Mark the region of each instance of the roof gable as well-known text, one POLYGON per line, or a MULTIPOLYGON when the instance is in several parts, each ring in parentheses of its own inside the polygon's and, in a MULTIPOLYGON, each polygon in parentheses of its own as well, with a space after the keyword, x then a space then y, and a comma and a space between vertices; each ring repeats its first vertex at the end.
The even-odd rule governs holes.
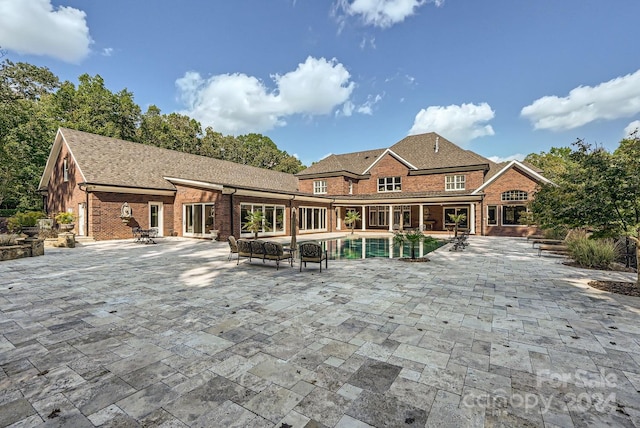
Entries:
POLYGON ((479 188, 472 192, 472 194, 477 194, 494 182, 507 171, 512 168, 518 169, 530 177, 537 182, 548 183, 552 183, 551 181, 521 162, 516 160, 509 161, 511 162, 500 164, 494 164, 495 168, 491 172, 493 174, 487 176, 485 181, 479 188))
POLYGON ((377 163, 387 155, 391 156, 409 168, 415 170, 417 168, 397 154, 390 149, 386 149, 383 153, 376 157, 372 164, 362 173, 367 174, 377 163))

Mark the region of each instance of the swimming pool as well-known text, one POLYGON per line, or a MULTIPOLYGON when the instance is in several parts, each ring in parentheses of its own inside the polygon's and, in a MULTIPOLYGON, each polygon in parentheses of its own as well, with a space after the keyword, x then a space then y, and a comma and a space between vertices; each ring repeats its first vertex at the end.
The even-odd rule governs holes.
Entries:
MULTIPOLYGON (((346 237, 342 238, 318 241, 328 253, 329 260, 352 259, 377 258, 389 258, 410 257, 410 246, 405 243, 402 247, 393 245, 393 237, 355 237, 353 238, 346 237)), ((416 253, 416 257, 421 257, 445 244, 444 241, 438 240, 437 242, 431 243, 420 243, 416 253)))

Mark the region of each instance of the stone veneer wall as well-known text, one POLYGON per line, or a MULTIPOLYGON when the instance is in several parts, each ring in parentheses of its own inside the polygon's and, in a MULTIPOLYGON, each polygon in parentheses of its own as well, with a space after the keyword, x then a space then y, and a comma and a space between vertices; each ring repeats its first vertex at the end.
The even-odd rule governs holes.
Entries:
POLYGON ((24 244, 20 244, 9 246, 0 247, 0 261, 10 260, 28 257, 32 257, 44 255, 44 240, 38 239, 26 240, 24 244))

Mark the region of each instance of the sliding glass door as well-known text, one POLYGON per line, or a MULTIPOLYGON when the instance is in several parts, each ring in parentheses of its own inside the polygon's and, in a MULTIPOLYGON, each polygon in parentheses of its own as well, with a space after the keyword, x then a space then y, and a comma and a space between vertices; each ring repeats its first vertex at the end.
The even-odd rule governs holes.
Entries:
POLYGON ((215 228, 215 204, 183 204, 183 236, 203 236, 210 233, 209 231, 215 228))

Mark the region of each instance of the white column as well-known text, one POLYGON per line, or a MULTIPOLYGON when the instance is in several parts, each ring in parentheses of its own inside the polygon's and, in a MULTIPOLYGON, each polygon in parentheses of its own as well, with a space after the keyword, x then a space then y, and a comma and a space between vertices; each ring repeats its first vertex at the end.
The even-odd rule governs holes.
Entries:
POLYGON ((342 223, 341 212, 341 207, 337 207, 336 210, 336 230, 341 230, 342 223))
POLYGON ((361 209, 361 215, 362 231, 365 231, 366 229, 366 206, 362 206, 361 209))
POLYGON ((362 237, 361 252, 362 250, 362 259, 366 259, 366 238, 364 237, 362 237))
POLYGON ((424 215, 423 217, 424 212, 423 208, 423 204, 420 204, 419 207, 419 230, 422 231, 424 230, 424 215))
POLYGON ((470 224, 469 223, 470 229, 470 233, 473 234, 475 233, 475 203, 471 203, 470 206, 469 220, 470 224))
POLYGON ((393 230, 394 207, 395 206, 391 205, 389 207, 389 231, 392 232, 393 230))

